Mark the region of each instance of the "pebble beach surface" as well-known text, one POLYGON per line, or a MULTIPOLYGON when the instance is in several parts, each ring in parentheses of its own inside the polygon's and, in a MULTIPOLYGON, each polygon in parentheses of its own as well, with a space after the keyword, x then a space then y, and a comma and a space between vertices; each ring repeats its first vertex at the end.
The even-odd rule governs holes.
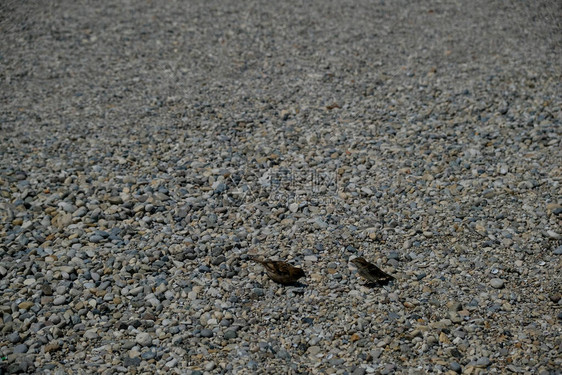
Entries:
POLYGON ((558 374, 562 365, 562 144, 562 49, 561 6, 558 2, 480 1, 462 3, 451 1, 176 1, 2 2, 0 15, 0 373, 194 374, 558 374), (284 286, 273 283, 249 255, 287 261, 307 272, 300 285, 284 286), (387 285, 371 287, 362 280, 348 260, 360 255, 396 278, 387 285))

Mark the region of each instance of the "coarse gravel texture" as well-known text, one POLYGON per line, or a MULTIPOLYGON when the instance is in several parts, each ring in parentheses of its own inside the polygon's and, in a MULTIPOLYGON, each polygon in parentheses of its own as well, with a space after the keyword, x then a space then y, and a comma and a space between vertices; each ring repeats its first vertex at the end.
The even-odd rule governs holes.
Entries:
POLYGON ((2 1, 0 8, 0 373, 261 374, 501 374, 557 374, 562 366, 561 256, 562 252, 562 26, 562 3, 554 1, 224 1, 60 1, 2 1), (248 254, 285 260, 306 270, 304 283, 287 287, 274 284, 248 254), (368 287, 348 262, 351 256, 363 256, 397 279, 384 287, 368 287))

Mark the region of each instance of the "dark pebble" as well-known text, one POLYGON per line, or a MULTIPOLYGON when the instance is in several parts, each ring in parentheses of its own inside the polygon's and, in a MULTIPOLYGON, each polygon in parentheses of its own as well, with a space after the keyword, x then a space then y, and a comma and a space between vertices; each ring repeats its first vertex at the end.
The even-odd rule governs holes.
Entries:
POLYGON ((450 368, 453 372, 454 371, 458 373, 461 373, 462 369, 461 365, 458 363, 454 361, 450 363, 450 368))
POLYGON ((349 245, 346 247, 346 251, 354 253, 358 251, 357 250, 353 245, 349 245))
POLYGON ((277 357, 283 359, 289 359, 291 357, 289 352, 288 352, 284 349, 282 348, 278 350, 276 354, 277 357))
POLYGON ((103 237, 99 235, 93 234, 95 235, 90 236, 89 241, 93 243, 98 243, 102 241, 103 239, 103 237))
POLYGON ((388 255, 387 257, 390 261, 390 259, 399 260, 400 256, 399 258, 399 253, 395 251, 391 251, 388 255))
POLYGON ((123 361, 123 364, 125 367, 136 366, 140 365, 141 361, 141 358, 137 357, 134 357, 132 358, 128 356, 126 356, 123 361))
POLYGON ((204 337, 208 338, 213 337, 213 331, 209 329, 203 329, 200 334, 203 338, 204 337))
POLYGON ((96 235, 100 236, 104 238, 108 238, 110 235, 111 234, 107 232, 102 230, 95 230, 94 233, 94 235, 96 235))
POLYGON ((131 340, 127 340, 122 344, 122 348, 126 350, 128 350, 135 346, 136 344, 135 342, 131 340))
POLYGON ((13 344, 14 344, 18 343, 21 339, 19 333, 17 332, 13 332, 7 336, 8 341, 13 344))
POLYGON ((15 346, 13 350, 13 353, 16 354, 26 353, 28 350, 28 346, 24 344, 19 344, 15 346))
POLYGON ((217 266, 225 262, 226 261, 226 257, 222 255, 215 258, 211 261, 212 265, 217 266))
POLYGON ((156 356, 156 352, 150 350, 141 354, 141 358, 145 360, 149 360, 155 358, 156 356))

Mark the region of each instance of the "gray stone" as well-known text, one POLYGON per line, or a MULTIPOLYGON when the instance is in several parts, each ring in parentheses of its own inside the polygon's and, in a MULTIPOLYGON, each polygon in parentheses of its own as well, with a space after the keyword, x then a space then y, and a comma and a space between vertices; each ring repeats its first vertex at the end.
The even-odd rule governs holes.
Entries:
POLYGON ((491 363, 490 359, 486 357, 480 357, 476 362, 475 366, 479 368, 484 368, 488 367, 491 363))
POLYGON ((89 241, 93 243, 98 243, 102 241, 103 241, 104 238, 100 235, 95 234, 91 236, 90 235, 89 241))
POLYGON ((462 372, 462 368, 460 364, 454 361, 452 361, 449 366, 451 370, 457 372, 457 373, 461 373, 462 372))
POLYGON ((121 345, 124 350, 128 350, 132 348, 136 345, 135 341, 129 340, 125 340, 121 345))
POLYGON ((57 296, 53 301, 53 304, 56 306, 58 306, 66 303, 66 296, 62 295, 61 296, 57 296))
POLYGON ((84 338, 89 339, 87 340, 92 340, 98 338, 97 328, 96 330, 95 328, 93 329, 87 330, 84 334, 84 338))
POLYGON ((141 358, 145 360, 149 360, 155 358, 157 354, 155 351, 151 350, 150 350, 141 354, 141 358))
POLYGON ((204 367, 206 371, 212 371, 216 366, 215 362, 211 361, 207 363, 206 363, 204 367))
POLYGON ((125 367, 136 366, 140 365, 141 361, 141 358, 137 357, 133 357, 125 356, 125 358, 123 360, 123 364, 125 367))
POLYGON ((14 347, 13 352, 15 354, 20 354, 25 353, 28 351, 28 347, 27 345, 22 343, 23 344, 19 344, 14 347))
POLYGON ((141 332, 139 333, 138 333, 135 339, 136 343, 137 343, 143 346, 150 346, 152 343, 152 338, 150 334, 146 332, 141 332))
POLYGON ((214 334, 212 330, 207 328, 203 329, 200 333, 202 337, 206 337, 207 338, 213 337, 214 334))
POLYGON ((503 279, 499 278, 494 278, 490 280, 490 284, 493 288, 498 289, 500 289, 504 287, 504 283, 505 283, 503 279))
POLYGON ((21 339, 19 333, 17 332, 13 332, 7 336, 8 341, 11 343, 15 344, 19 342, 20 342, 21 339))

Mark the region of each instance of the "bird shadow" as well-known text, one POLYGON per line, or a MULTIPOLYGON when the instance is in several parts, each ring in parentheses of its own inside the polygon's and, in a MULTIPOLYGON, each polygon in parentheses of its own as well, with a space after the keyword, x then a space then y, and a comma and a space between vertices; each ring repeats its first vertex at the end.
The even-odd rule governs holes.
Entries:
POLYGON ((372 288, 378 288, 383 287, 392 283, 392 280, 380 280, 382 281, 374 282, 370 282, 363 284, 367 287, 372 288))
POLYGON ((297 281, 289 284, 283 284, 284 286, 289 287, 293 287, 304 288, 309 286, 310 285, 297 281))

